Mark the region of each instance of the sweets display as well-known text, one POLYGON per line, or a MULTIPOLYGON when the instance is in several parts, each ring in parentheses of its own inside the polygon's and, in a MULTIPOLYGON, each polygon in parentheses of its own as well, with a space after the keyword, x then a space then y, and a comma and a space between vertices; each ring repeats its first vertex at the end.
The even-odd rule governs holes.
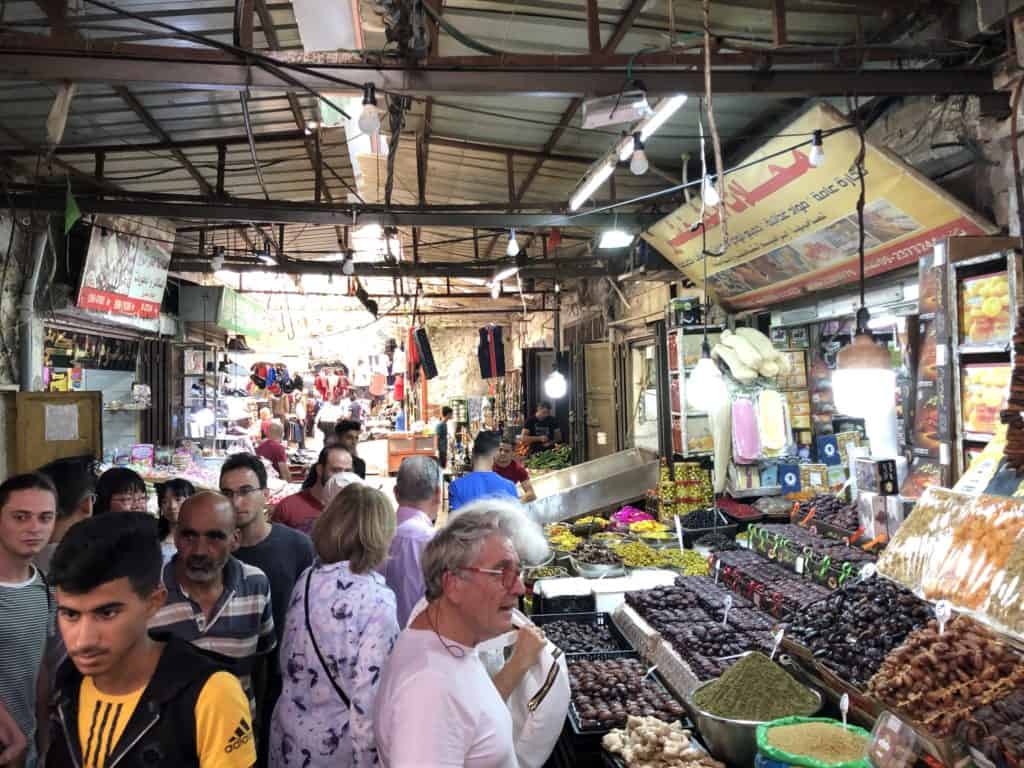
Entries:
POLYGON ((911 586, 929 600, 947 599, 956 607, 975 611, 985 618, 1018 633, 1024 632, 1024 601, 1021 590, 1024 579, 1024 504, 1021 500, 983 495, 975 496, 932 486, 926 491, 878 561, 879 571, 890 578, 911 586))
POLYGON ((903 645, 889 655, 868 685, 868 692, 887 705, 896 707, 937 737, 945 737, 952 734, 960 721, 977 708, 999 699, 1024 685, 1024 664, 1021 656, 998 640, 987 628, 966 616, 957 616, 950 621, 941 635, 936 621, 911 634, 903 645))
POLYGON ((712 759, 692 740, 689 731, 683 729, 679 723, 666 723, 655 718, 629 716, 624 730, 616 729, 605 735, 602 740, 602 746, 611 753, 620 755, 628 768, 718 768, 726 768, 723 764, 712 759))
POLYGON ((593 659, 569 658, 568 667, 572 692, 572 708, 576 715, 581 729, 614 728, 624 725, 629 715, 652 717, 668 722, 680 720, 684 713, 682 705, 674 699, 654 677, 646 675, 647 669, 638 658, 593 659))
POLYGON ((819 699, 778 665, 763 654, 755 652, 745 656, 733 664, 715 681, 697 690, 693 699, 695 705, 705 712, 721 717, 746 721, 765 722, 795 715, 810 715, 816 712, 820 704, 819 699))
MULTIPOLYGON (((699 464, 692 462, 680 462, 673 465, 674 481, 667 465, 663 463, 660 469, 658 493, 659 507, 659 517, 663 523, 672 523, 675 516, 684 515, 694 510, 711 506, 713 502, 713 492, 710 472, 699 464)), ((700 436, 696 437, 690 435, 691 443, 687 449, 691 451, 703 451, 712 449, 712 445, 705 445, 700 436)), ((706 440, 712 440, 709 433, 706 440)))
POLYGON ((911 632, 925 625, 933 616, 932 607, 902 587, 885 579, 874 578, 850 583, 823 600, 811 605, 791 619, 787 634, 812 652, 815 658, 844 679, 862 689, 878 670, 889 653, 901 644, 911 632))

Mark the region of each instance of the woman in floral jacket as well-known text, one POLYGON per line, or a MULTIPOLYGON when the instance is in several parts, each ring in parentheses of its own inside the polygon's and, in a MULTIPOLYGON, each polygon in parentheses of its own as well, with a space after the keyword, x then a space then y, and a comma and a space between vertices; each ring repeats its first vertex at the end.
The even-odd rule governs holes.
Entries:
POLYGON ((374 766, 379 764, 371 719, 382 668, 391 652, 400 630, 397 623, 395 596, 375 569, 386 558, 395 527, 395 514, 389 500, 379 491, 364 485, 350 485, 337 495, 317 521, 311 534, 319 560, 299 577, 292 595, 280 650, 283 690, 275 708, 270 735, 270 768, 374 766))

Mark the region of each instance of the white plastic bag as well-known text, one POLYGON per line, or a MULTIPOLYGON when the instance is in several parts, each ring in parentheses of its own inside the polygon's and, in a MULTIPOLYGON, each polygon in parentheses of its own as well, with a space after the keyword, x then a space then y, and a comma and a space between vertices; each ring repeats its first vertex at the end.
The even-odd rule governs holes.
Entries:
MULTIPOLYGON (((541 768, 550 756, 561 733, 568 711, 571 695, 569 677, 564 655, 558 647, 547 641, 538 660, 527 672, 519 686, 512 693, 507 702, 512 717, 515 752, 520 768, 541 768)), ((477 650, 485 667, 492 676, 505 665, 505 650, 514 645, 518 632, 512 631, 478 645, 477 650)), ((532 624, 527 616, 515 609, 512 616, 513 627, 518 628, 532 624)), ((427 602, 424 597, 414 608, 408 621, 407 626, 426 608, 427 602)))

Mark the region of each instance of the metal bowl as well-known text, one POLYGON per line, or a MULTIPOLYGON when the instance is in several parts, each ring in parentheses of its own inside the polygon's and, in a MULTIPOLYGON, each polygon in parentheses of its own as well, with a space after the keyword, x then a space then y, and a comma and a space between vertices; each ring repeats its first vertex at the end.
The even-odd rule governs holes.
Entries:
POLYGON ((524 568, 529 569, 542 567, 550 564, 554 561, 556 552, 553 548, 549 548, 549 552, 548 556, 535 563, 530 563, 524 564, 524 568))
MULTIPOLYGON (((752 721, 736 720, 711 714, 700 709, 694 702, 697 692, 716 681, 712 680, 697 686, 684 698, 684 704, 713 757, 726 763, 734 768, 753 768, 757 751, 756 730, 763 721, 752 721)), ((808 688, 815 696, 817 705, 812 712, 793 713, 797 715, 810 716, 818 713, 822 706, 822 697, 818 691, 808 688)))
POLYGON ((627 574, 625 568, 622 564, 592 564, 579 561, 574 557, 570 555, 570 561, 573 567, 580 576, 587 578, 599 578, 623 576, 627 574))

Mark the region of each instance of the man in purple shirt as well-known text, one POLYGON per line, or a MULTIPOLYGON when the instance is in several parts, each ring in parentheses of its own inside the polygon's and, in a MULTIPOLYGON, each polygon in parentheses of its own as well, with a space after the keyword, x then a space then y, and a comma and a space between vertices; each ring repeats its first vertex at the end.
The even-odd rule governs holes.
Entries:
POLYGON ((442 503, 442 473, 435 459, 425 456, 411 456, 402 462, 396 479, 395 494, 398 503, 396 532, 389 549, 389 556, 384 565, 384 574, 387 585, 395 592, 399 626, 404 628, 413 608, 426 592, 421 560, 423 550, 434 534, 434 523, 442 503))

